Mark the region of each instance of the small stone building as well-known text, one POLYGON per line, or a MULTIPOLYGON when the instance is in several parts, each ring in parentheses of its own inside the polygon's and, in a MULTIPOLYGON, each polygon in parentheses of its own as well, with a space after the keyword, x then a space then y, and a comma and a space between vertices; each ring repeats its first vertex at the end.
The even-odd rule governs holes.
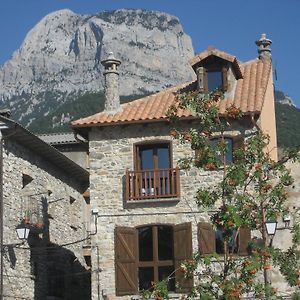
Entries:
MULTIPOLYGON (((118 67, 121 63, 111 55, 102 62, 105 67, 106 102, 104 111, 76 121, 72 123, 73 130, 89 141, 90 197, 94 215, 95 231, 91 240, 92 266, 92 299, 128 299, 137 295, 141 289, 148 289, 153 281, 158 281, 173 273, 174 279, 170 281, 169 289, 175 296, 188 290, 193 284, 192 280, 184 280, 181 273, 176 270, 183 260, 190 258, 193 252, 200 250, 204 253, 214 252, 218 246, 217 238, 211 226, 207 221, 211 212, 199 210, 195 202, 195 193, 199 186, 212 187, 221 180, 222 175, 218 170, 208 171, 194 169, 182 171, 177 167, 178 159, 195 154, 188 144, 182 144, 170 136, 171 125, 166 115, 168 108, 174 103, 177 91, 197 91, 208 92, 220 87, 224 92, 226 97, 218 102, 221 115, 232 103, 245 114, 242 120, 232 122, 230 131, 225 133, 230 151, 227 159, 234 160, 232 150, 239 146, 242 140, 259 128, 270 135, 270 148, 273 159, 277 160, 273 83, 270 47, 271 41, 264 35, 257 42, 259 49, 259 57, 241 64, 235 56, 211 47, 195 56, 190 62, 197 79, 120 106, 118 90, 118 67), (180 288, 174 283, 180 282, 180 288)), ((190 112, 181 110, 180 115, 180 125, 183 130, 199 126, 190 112)), ((251 237, 249 231, 245 230, 240 232, 238 255, 246 255, 246 246, 251 237)))
POLYGON ((61 152, 66 156, 82 167, 88 170, 88 144, 86 140, 80 139, 75 135, 71 132, 63 132, 61 133, 54 133, 42 134, 38 135, 38 137, 55 148, 61 152))
POLYGON ((87 171, 72 161, 57 150, 40 139, 6 116, 0 115, 0 167, 0 187, 0 229, 1 254, 0 285, 3 299, 32 299, 36 300, 55 299, 90 299, 90 257, 84 257, 82 250, 89 243, 87 228, 88 220, 84 219, 85 209, 89 200, 84 194, 89 184, 89 175, 87 171), (30 228, 28 239, 23 241, 18 238, 16 231, 20 227, 30 228))

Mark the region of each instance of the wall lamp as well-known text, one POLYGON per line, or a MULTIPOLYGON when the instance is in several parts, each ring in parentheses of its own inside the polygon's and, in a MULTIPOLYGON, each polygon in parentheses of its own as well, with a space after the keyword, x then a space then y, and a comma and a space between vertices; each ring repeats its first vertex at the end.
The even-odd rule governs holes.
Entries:
POLYGON ((30 232, 30 228, 27 226, 23 224, 22 225, 18 225, 16 228, 17 234, 19 239, 24 241, 27 240, 30 232))

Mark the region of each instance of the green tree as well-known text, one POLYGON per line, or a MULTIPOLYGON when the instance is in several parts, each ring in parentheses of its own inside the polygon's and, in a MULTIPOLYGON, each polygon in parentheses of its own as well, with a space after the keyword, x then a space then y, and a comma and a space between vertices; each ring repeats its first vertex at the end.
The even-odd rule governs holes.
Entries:
MULTIPOLYGON (((286 251, 272 246, 268 238, 265 225, 266 221, 271 219, 275 220, 288 212, 286 188, 294 182, 289 170, 285 166, 285 161, 298 159, 297 152, 290 152, 283 160, 276 162, 272 160, 266 150, 269 141, 268 137, 258 130, 250 136, 245 138, 243 147, 234 152, 234 162, 226 162, 226 155, 228 148, 224 135, 224 131, 229 130, 231 122, 242 117, 241 111, 234 106, 229 107, 220 119, 218 101, 222 101, 222 92, 216 91, 209 94, 187 93, 179 94, 176 102, 169 110, 168 114, 175 127, 169 132, 174 138, 179 139, 181 143, 189 143, 196 153, 194 157, 188 157, 181 160, 179 165, 183 168, 195 167, 223 172, 223 180, 212 189, 199 188, 196 194, 197 204, 200 210, 207 209, 214 212, 210 214, 210 221, 214 228, 222 234, 224 254, 213 254, 206 257, 197 252, 192 259, 182 265, 181 269, 187 277, 193 276, 198 278, 197 284, 190 292, 190 298, 197 297, 201 299, 241 299, 243 295, 249 294, 258 299, 279 299, 276 289, 272 287, 268 277, 268 270, 277 266, 290 286, 296 287, 299 283, 300 255, 298 249, 300 238, 300 225, 295 223, 292 230, 293 236, 293 245, 286 251), (261 238, 261 243, 251 242, 249 246, 249 256, 235 256, 235 247, 238 236, 243 227, 260 232, 261 238), (178 112, 186 109, 191 110, 201 126, 184 132, 180 131, 178 112), (216 131, 219 135, 219 141, 213 148, 210 141, 216 131), (259 274, 264 276, 264 282, 258 279, 259 274)), ((154 286, 153 295, 159 294, 154 286)))

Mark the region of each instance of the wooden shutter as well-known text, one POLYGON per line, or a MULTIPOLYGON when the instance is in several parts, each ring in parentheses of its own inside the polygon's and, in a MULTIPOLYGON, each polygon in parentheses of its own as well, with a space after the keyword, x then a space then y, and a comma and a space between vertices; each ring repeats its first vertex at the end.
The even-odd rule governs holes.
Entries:
POLYGON ((238 254, 241 255, 248 255, 249 253, 249 244, 251 240, 251 231, 248 227, 244 226, 241 226, 239 230, 239 249, 238 254))
POLYGON ((192 246, 192 230, 191 223, 185 223, 179 224, 174 226, 174 246, 175 272, 175 277, 179 287, 176 288, 176 292, 185 293, 190 291, 193 286, 193 279, 184 279, 184 273, 180 270, 180 266, 186 259, 191 259, 193 255, 192 246))
POLYGON ((224 92, 228 90, 228 68, 224 66, 222 69, 222 78, 223 90, 224 92))
POLYGON ((209 223, 202 222, 198 224, 198 234, 199 252, 203 255, 212 254, 212 253, 216 252, 216 241, 215 232, 211 224, 209 223))
POLYGON ((232 140, 232 144, 233 158, 233 162, 235 162, 239 161, 239 159, 236 155, 236 153, 235 155, 236 150, 245 148, 244 147, 244 138, 241 134, 240 136, 234 137, 232 140))
POLYGON ((138 290, 137 265, 137 232, 135 228, 121 227, 115 227, 115 263, 116 285, 116 294, 122 296, 120 295, 125 295, 136 294, 138 290))
POLYGON ((205 71, 203 67, 202 66, 198 68, 197 69, 197 87, 199 92, 204 92, 205 90, 205 83, 204 85, 205 79, 205 74, 204 76, 205 71))

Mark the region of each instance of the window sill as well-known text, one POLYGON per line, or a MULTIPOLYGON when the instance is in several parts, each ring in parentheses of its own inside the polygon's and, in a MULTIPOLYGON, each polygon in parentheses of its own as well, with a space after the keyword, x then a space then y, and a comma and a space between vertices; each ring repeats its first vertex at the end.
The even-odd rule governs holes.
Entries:
POLYGON ((180 200, 180 198, 176 197, 174 198, 159 198, 151 199, 136 200, 132 200, 126 201, 126 206, 134 205, 135 207, 138 204, 144 205, 145 204, 152 204, 169 203, 178 203, 180 200))
MULTIPOLYGON (((168 294, 169 298, 170 299, 181 299, 183 294, 175 293, 170 293, 168 294)), ((138 295, 133 295, 129 298, 132 300, 139 300, 143 299, 142 296, 138 295)), ((151 299, 155 299, 155 297, 150 297, 152 298, 148 298, 151 299)))

